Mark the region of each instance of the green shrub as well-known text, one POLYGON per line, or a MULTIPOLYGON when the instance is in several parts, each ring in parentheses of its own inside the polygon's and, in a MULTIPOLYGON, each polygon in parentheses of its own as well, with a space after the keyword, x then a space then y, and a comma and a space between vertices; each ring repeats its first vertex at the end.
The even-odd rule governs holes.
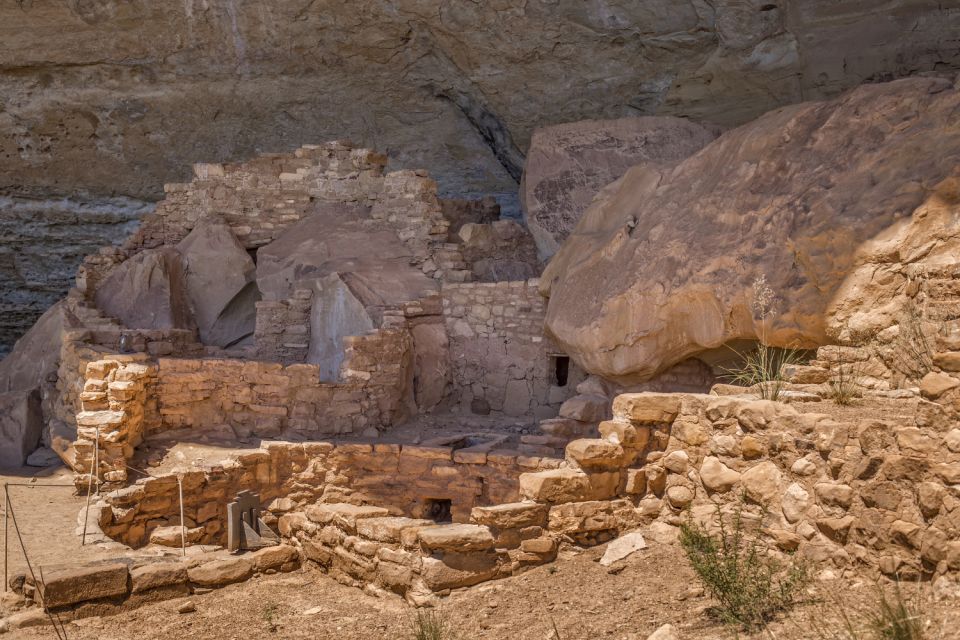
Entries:
POLYGON ((761 342, 754 349, 744 352, 734 350, 739 361, 737 365, 725 369, 722 378, 737 386, 754 387, 759 391, 761 398, 768 400, 779 400, 786 385, 782 372, 784 366, 801 363, 804 352, 796 349, 787 349, 771 347, 761 342))
POLYGON ((719 510, 720 532, 718 536, 711 535, 702 527, 691 521, 681 524, 681 546, 707 592, 720 603, 716 611, 722 621, 751 630, 763 627, 779 612, 791 606, 810 580, 805 565, 795 561, 785 565, 769 555, 759 538, 759 524, 756 531, 747 532, 744 527, 741 503, 734 512, 733 530, 729 531, 719 510))

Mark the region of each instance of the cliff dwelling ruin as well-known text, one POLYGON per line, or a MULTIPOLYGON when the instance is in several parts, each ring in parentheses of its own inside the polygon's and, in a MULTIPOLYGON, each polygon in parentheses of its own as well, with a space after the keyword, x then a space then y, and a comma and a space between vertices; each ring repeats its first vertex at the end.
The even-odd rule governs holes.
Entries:
POLYGON ((868 624, 877 595, 893 594, 905 620, 922 619, 927 639, 960 638, 960 95, 956 8, 933 4, 834 19, 823 5, 604 3, 604 10, 559 3, 397 3, 359 2, 356 21, 333 8, 248 7, 227 0, 186 2, 164 19, 144 2, 20 3, 7 28, 66 20, 76 69, 47 44, 17 55, 0 42, 0 162, 1 266, 17 276, 1 294, 0 461, 4 484, 4 595, 0 601, 0 634, 26 638, 176 637, 221 638, 267 632, 283 637, 685 640, 724 637, 887 638, 868 624), (128 24, 113 70, 85 61, 90 38, 141 19, 180 44, 175 52, 128 24), (91 87, 59 111, 69 123, 45 127, 26 116, 52 109, 51 86, 71 92, 88 81, 91 87), (760 586, 746 609, 717 577, 732 566, 760 586), (288 59, 280 40, 301 52, 307 27, 329 36, 336 21, 339 37, 288 59), (876 55, 857 57, 841 45, 857 23, 876 55), (232 103, 246 95, 251 112, 274 114, 270 132, 243 128, 254 118, 232 103), (475 37, 488 32, 516 61, 506 70, 475 37), (301 79, 286 106, 268 93, 287 74, 301 79), (129 113, 106 116, 97 106, 112 85, 129 113), (636 96, 617 79, 632 63, 644 73, 636 96), (157 94, 183 86, 181 111, 157 100, 157 94), (598 77, 567 46, 597 52, 598 77), (183 139, 193 122, 206 121, 194 150, 183 139), (837 631, 846 610, 865 635, 837 631), (443 45, 462 27, 467 54, 443 45), (165 156, 157 136, 180 140, 165 156), (329 85, 321 106, 306 94, 329 85), (218 92, 237 75, 232 99, 218 92), (33 75, 58 59, 46 80, 33 75))

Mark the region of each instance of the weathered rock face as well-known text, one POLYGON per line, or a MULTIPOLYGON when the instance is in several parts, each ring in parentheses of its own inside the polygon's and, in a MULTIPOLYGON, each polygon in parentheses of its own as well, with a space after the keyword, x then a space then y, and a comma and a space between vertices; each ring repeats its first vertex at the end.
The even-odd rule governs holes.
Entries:
POLYGON ((239 243, 228 225, 218 218, 206 218, 178 246, 185 268, 187 292, 194 317, 198 326, 201 343, 223 347, 236 345, 253 336, 256 320, 255 303, 260 297, 255 281, 255 264, 250 256, 239 243))
POLYGON ((182 257, 175 248, 166 248, 145 250, 115 268, 100 285, 95 296, 96 305, 103 313, 120 321, 124 326, 135 329, 191 329, 195 327, 189 301, 182 257))
POLYGON ((931 255, 951 261, 960 240, 949 214, 932 216, 917 208, 927 199, 955 202, 955 188, 937 185, 960 164, 959 93, 949 81, 913 78, 888 84, 863 86, 834 101, 783 108, 726 134, 670 171, 662 172, 648 165, 634 169, 603 191, 542 276, 543 291, 549 295, 547 330, 590 372, 626 380, 642 380, 685 358, 736 339, 754 339, 763 333, 771 344, 813 346, 841 336, 853 310, 880 305, 908 283, 903 266, 931 255), (764 325, 752 307, 752 286, 761 275, 775 294, 780 313, 764 325), (845 284, 854 272, 858 281, 887 279, 866 289, 845 284), (913 239, 905 245, 889 239, 896 229, 913 239))
MULTIPOLYGON (((532 131, 545 125, 588 119, 660 114, 738 125, 777 105, 832 96, 857 83, 934 70, 952 74, 960 66, 955 34, 960 30, 960 10, 954 4, 928 0, 838 4, 832 0, 720 0, 708 3, 685 0, 523 2, 516 0, 487 3, 432 0, 244 3, 233 0, 193 0, 163 5, 147 0, 60 2, 31 0, 0 5, 0 193, 46 199, 30 226, 57 226, 57 250, 9 254, 16 263, 0 284, 0 303, 31 310, 0 341, 8 345, 62 292, 77 260, 60 261, 61 252, 77 258, 103 243, 100 237, 88 245, 83 227, 60 228, 59 196, 122 196, 158 200, 164 183, 185 180, 191 163, 236 159, 342 137, 390 151, 396 166, 428 168, 437 179, 443 195, 496 195, 508 217, 519 213, 515 187, 532 131), (50 283, 51 293, 26 295, 39 282, 50 283), (66 278, 48 278, 62 269, 66 278)), ((24 237, 19 225, 10 242, 24 237)))
POLYGON ((338 272, 347 282, 364 307, 381 307, 417 299, 424 291, 436 289, 436 283, 411 264, 412 254, 392 230, 385 229, 370 217, 370 207, 338 205, 320 205, 312 214, 284 231, 276 240, 258 250, 257 283, 266 300, 288 298, 298 286, 307 286, 338 272))
POLYGON ((521 201, 525 220, 536 242, 540 256, 545 259, 555 254, 600 189, 620 178, 632 167, 649 162, 666 165, 675 163, 693 154, 715 138, 714 133, 698 124, 675 117, 641 117, 602 121, 577 122, 538 129, 533 134, 526 160, 521 188, 521 201))
POLYGON ((91 202, 60 199, 49 201, 18 198, 4 198, 0 195, 0 358, 7 354, 17 339, 52 305, 63 296, 72 284, 83 257, 106 245, 117 244, 133 230, 138 216, 153 208, 149 203, 128 199, 110 199, 91 202))

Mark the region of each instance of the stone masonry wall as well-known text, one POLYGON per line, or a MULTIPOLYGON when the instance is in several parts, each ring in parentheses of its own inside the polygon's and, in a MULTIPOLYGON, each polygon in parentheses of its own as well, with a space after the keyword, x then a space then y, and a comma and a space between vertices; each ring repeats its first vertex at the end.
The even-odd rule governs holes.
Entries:
POLYGON ((291 298, 277 301, 261 301, 256 303, 255 345, 258 357, 275 362, 288 363, 305 362, 309 351, 311 324, 311 314, 313 291, 309 289, 297 289, 291 298))
POLYGON ((960 505, 953 490, 960 482, 960 429, 932 403, 914 398, 916 422, 907 424, 874 419, 839 421, 826 414, 802 413, 788 405, 765 400, 707 395, 642 393, 619 395, 613 405, 614 419, 600 424, 601 438, 575 440, 566 447, 567 468, 521 475, 521 496, 558 505, 550 510, 551 524, 558 506, 585 519, 574 530, 578 535, 600 527, 587 516, 619 504, 627 515, 641 522, 679 525, 687 516, 715 531, 718 505, 723 517, 730 517, 744 498, 743 516, 769 539, 771 547, 820 563, 829 561, 840 568, 860 564, 891 576, 910 579, 960 570, 960 505), (618 495, 628 499, 628 506, 611 499, 618 495))
POLYGON ((246 249, 254 249, 275 240, 281 232, 310 213, 314 202, 352 203, 371 207, 371 217, 395 232, 413 254, 416 264, 429 276, 457 281, 468 279, 469 274, 455 245, 447 242, 449 225, 438 197, 436 184, 424 171, 399 171, 383 174, 387 157, 368 149, 356 149, 344 141, 320 145, 306 145, 289 154, 266 154, 244 163, 195 165, 193 182, 165 185, 165 198, 144 220, 139 230, 117 252, 119 256, 94 256, 84 263, 86 278, 95 282, 103 278, 98 272, 111 268, 110 260, 117 262, 142 249, 178 244, 205 214, 215 214, 223 219, 246 249))
POLYGON ((290 430, 309 436, 356 433, 387 427, 406 416, 409 409, 409 384, 413 342, 407 329, 382 329, 367 335, 347 338, 342 381, 334 384, 319 382, 319 367, 315 365, 220 359, 160 358, 156 395, 161 419, 159 429, 196 428, 230 425, 239 436, 271 437, 290 430))
POLYGON ((557 386, 551 358, 555 355, 562 355, 543 334, 544 302, 538 291, 538 280, 532 279, 526 281, 485 283, 446 284, 442 290, 444 318, 450 342, 450 355, 453 385, 457 392, 454 402, 461 413, 502 414, 510 416, 534 415, 540 418, 555 416, 561 404, 574 390, 582 375, 571 365, 566 386, 557 386))
MULTIPOLYGON (((524 456, 516 451, 489 449, 489 443, 462 447, 318 442, 268 442, 262 448, 238 455, 232 462, 182 473, 185 518, 188 528, 203 528, 196 541, 219 544, 225 537, 226 505, 241 489, 259 493, 269 524, 274 524, 280 515, 318 503, 377 504, 396 516, 428 517, 431 500, 450 500, 452 520, 467 523, 473 507, 517 500, 520 474, 550 468, 560 465, 561 460, 524 456)), ((138 479, 133 485, 102 495, 99 523, 105 534, 130 546, 142 546, 156 527, 179 525, 179 512, 177 475, 138 479)))

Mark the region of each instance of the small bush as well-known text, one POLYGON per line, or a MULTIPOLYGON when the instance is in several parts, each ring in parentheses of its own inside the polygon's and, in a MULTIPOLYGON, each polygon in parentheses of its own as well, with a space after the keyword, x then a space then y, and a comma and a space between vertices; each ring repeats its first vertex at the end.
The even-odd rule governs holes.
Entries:
POLYGON ((830 383, 832 399, 838 404, 845 406, 852 404, 855 399, 862 397, 863 393, 863 362, 845 362, 842 349, 838 346, 837 351, 836 375, 830 383))
POLYGON ((893 346, 894 367, 911 380, 918 381, 933 369, 933 354, 934 350, 928 338, 929 328, 924 326, 925 313, 920 307, 915 299, 909 299, 904 308, 903 316, 899 325, 900 330, 893 346))
POLYGON ((446 620, 440 611, 432 610, 418 610, 416 615, 412 622, 412 636, 414 640, 453 640, 454 637, 446 620))
POLYGON ((692 521, 681 524, 680 543, 704 587, 719 603, 717 613, 724 622, 741 626, 748 630, 762 628, 779 612, 791 606, 810 580, 805 565, 793 561, 787 566, 768 555, 758 536, 759 528, 750 534, 744 528, 741 504, 735 510, 732 532, 728 530, 718 506, 719 536, 712 535, 692 521))

